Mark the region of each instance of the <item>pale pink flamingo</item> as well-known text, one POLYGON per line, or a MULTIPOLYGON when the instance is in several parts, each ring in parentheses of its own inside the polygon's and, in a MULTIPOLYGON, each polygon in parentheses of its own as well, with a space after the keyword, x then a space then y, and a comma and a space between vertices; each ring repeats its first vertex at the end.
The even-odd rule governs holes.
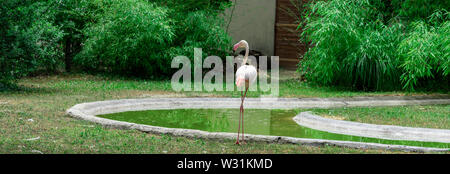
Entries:
POLYGON ((250 65, 246 65, 246 64, 248 57, 249 51, 249 47, 248 43, 244 40, 241 40, 241 41, 234 45, 233 50, 236 51, 239 47, 244 47, 246 51, 242 65, 237 69, 236 74, 236 85, 239 89, 240 88, 245 86, 245 92, 243 95, 243 90, 241 90, 241 102, 240 111, 239 124, 237 138, 236 144, 240 144, 239 141, 239 137, 241 125, 241 120, 242 122, 242 141, 245 145, 244 134, 244 109, 243 105, 249 86, 253 84, 256 80, 257 74, 256 68, 254 66, 250 65))

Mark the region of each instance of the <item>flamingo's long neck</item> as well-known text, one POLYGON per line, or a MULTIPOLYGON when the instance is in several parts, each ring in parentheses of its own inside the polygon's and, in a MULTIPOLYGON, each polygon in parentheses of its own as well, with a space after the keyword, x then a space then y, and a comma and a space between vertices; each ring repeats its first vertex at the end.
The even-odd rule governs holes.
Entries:
POLYGON ((243 66, 244 64, 245 66, 248 58, 249 52, 249 48, 248 44, 245 44, 245 50, 246 50, 244 58, 242 65, 243 66))

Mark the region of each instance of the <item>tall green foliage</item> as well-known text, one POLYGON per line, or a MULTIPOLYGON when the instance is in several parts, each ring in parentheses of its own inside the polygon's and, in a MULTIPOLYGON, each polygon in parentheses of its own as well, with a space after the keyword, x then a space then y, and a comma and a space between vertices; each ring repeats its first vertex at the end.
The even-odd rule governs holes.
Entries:
POLYGON ((159 77, 165 78, 171 74, 170 62, 173 57, 180 55, 192 56, 194 47, 203 48, 204 55, 213 55, 224 56, 229 46, 230 39, 221 26, 224 21, 219 19, 220 14, 230 3, 226 1, 206 0, 199 1, 192 0, 95 0, 4 0, 0 2, 0 64, 0 89, 23 76, 42 71, 53 72, 65 69, 69 72, 74 66, 76 70, 83 70, 98 71, 116 74, 137 76, 146 78, 159 77))
POLYGON ((58 41, 62 38, 63 34, 59 27, 52 23, 55 13, 51 9, 47 1, 25 0, 5 0, 0 2, 0 32, 0 87, 10 83, 16 79, 34 72, 41 70, 48 71, 55 71, 60 64, 61 66, 60 58, 62 54, 58 41))
POLYGON ((369 1, 355 1, 335 0, 333 1, 319 1, 312 6, 306 19, 306 26, 303 33, 311 42, 315 44, 306 54, 301 67, 307 78, 319 83, 333 85, 341 85, 350 86, 359 89, 380 89, 387 86, 393 87, 399 80, 395 78, 399 73, 397 67, 399 63, 395 56, 395 46, 400 42, 402 25, 387 26, 381 22, 383 20, 380 16, 376 15, 376 11, 369 1))
POLYGON ((427 18, 438 10, 444 9, 449 10, 450 6, 450 1, 446 0, 391 0, 391 2, 385 2, 385 4, 389 4, 392 8, 393 12, 392 15, 394 15, 398 16, 404 20, 409 21, 422 20, 427 18))
POLYGON ((85 36, 83 30, 90 24, 95 22, 103 12, 104 8, 107 4, 102 1, 98 0, 65 0, 63 1, 53 0, 51 8, 56 12, 55 19, 55 24, 61 27, 61 29, 64 33, 64 36, 61 41, 62 49, 64 53, 63 61, 65 66, 65 71, 70 72, 73 68, 73 57, 81 51, 82 47, 81 43, 85 40, 85 36))
MULTIPOLYGON (((397 89, 402 88, 413 90, 419 80, 429 80, 439 71, 444 76, 448 75, 444 69, 449 59, 448 54, 448 30, 445 26, 448 19, 435 20, 408 24, 418 19, 422 19, 422 15, 435 15, 443 12, 428 13, 437 9, 427 9, 420 14, 410 15, 408 9, 410 2, 370 0, 355 1, 349 0, 332 0, 330 1, 318 1, 310 4, 307 8, 306 15, 304 19, 302 36, 313 45, 305 55, 299 69, 309 81, 325 85, 339 85, 351 87, 356 89, 371 90, 397 89)), ((426 8, 437 8, 443 5, 432 5, 426 8)))
POLYGON ((218 15, 224 7, 221 3, 206 3, 206 1, 189 1, 190 3, 183 3, 176 1, 162 1, 156 0, 151 2, 142 0, 114 0, 112 1, 105 1, 104 12, 98 20, 85 29, 86 40, 82 52, 75 57, 75 62, 86 69, 98 71, 104 71, 116 74, 120 74, 136 76, 147 78, 166 77, 170 75, 174 70, 170 68, 171 59, 180 55, 184 55, 193 58, 194 47, 203 48, 204 55, 225 55, 223 51, 229 46, 229 38, 222 28, 218 15))
POLYGON ((210 55, 215 55, 221 57, 225 57, 231 41, 224 29, 224 20, 218 15, 222 12, 230 5, 226 1, 206 0, 201 1, 195 0, 185 0, 181 2, 177 0, 171 0, 167 1, 158 2, 163 6, 171 7, 169 13, 173 22, 173 26, 175 34, 175 38, 171 45, 169 50, 165 50, 169 59, 179 55, 184 55, 193 59, 193 52, 194 48, 202 48, 203 58, 210 55))
MULTIPOLYGON (((401 78, 404 88, 411 90, 421 81, 429 79, 440 79, 448 83, 448 78, 450 62, 450 13, 446 12, 445 16, 440 15, 446 22, 436 25, 429 25, 422 21, 415 22, 411 23, 411 31, 408 36, 399 44, 398 51, 399 57, 402 62, 401 67, 403 71, 401 78)), ((428 23, 437 23, 432 21, 431 21, 428 23)))
POLYGON ((82 52, 76 57, 75 61, 79 64, 86 68, 115 73, 121 73, 125 75, 138 75, 147 76, 157 72, 161 67, 163 61, 168 61, 161 58, 161 50, 167 47, 173 39, 173 32, 170 24, 171 20, 167 20, 167 8, 158 7, 154 4, 139 0, 114 0, 98 21, 86 29, 85 33, 87 38, 82 52))

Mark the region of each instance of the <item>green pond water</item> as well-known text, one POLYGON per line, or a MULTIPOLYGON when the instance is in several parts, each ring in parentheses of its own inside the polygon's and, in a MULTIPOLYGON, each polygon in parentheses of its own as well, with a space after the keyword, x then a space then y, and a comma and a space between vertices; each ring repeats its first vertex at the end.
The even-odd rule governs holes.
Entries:
MULTIPOLYGON (((308 128, 298 125, 292 118, 300 112, 299 111, 291 110, 245 109, 244 122, 245 133, 261 135, 288 136, 293 137, 319 139, 338 140, 348 141, 367 142, 386 144, 391 144, 428 147, 450 148, 450 143, 425 142, 411 141, 388 140, 382 139, 354 136, 326 132, 308 128)), ((138 111, 126 112, 102 115, 97 115, 100 117, 116 120, 149 125, 172 128, 177 128, 194 129, 212 132, 237 132, 239 117, 239 109, 177 109, 173 110, 158 110, 138 111)))

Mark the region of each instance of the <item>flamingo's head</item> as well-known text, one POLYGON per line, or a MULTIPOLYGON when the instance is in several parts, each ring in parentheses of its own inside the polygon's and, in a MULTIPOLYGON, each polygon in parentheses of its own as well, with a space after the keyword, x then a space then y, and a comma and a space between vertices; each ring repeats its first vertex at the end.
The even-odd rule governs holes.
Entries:
POLYGON ((241 42, 236 43, 233 47, 233 51, 235 51, 239 48, 246 47, 248 46, 248 43, 244 40, 239 41, 241 42))

